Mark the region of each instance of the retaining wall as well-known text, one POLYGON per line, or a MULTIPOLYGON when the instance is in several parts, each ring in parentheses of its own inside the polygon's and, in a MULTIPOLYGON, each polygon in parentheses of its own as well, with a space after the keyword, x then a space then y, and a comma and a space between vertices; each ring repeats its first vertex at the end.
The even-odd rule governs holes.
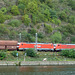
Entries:
POLYGON ((52 65, 75 65, 75 61, 20 61, 22 62, 18 61, 0 61, 0 65, 16 65, 21 66, 19 65, 23 66, 36 65, 47 65, 45 66, 52 65))

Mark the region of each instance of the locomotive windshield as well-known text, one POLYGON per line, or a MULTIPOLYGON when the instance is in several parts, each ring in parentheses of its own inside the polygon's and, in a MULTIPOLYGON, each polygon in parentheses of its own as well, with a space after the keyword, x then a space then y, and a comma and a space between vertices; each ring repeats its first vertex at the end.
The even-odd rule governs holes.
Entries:
POLYGON ((56 44, 53 45, 56 46, 56 44))

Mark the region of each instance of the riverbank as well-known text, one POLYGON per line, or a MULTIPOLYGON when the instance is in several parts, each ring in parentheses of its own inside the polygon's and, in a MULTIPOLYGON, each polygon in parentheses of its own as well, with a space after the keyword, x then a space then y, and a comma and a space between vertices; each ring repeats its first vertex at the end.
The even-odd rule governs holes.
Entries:
POLYGON ((25 66, 29 65, 27 66, 32 65, 47 65, 45 66, 50 65, 75 65, 75 59, 74 58, 70 58, 62 56, 60 56, 59 52, 37 52, 38 57, 37 55, 37 57, 33 57, 25 56, 25 52, 23 51, 18 51, 18 56, 16 57, 15 58, 12 54, 13 51, 6 51, 6 57, 2 60, 0 60, 0 65, 11 65, 22 66, 25 65, 25 66), (47 60, 44 60, 45 59, 47 60))
POLYGON ((13 51, 6 51, 6 57, 2 60, 0 61, 21 61, 19 62, 26 61, 43 61, 46 57, 46 61, 75 61, 75 58, 70 58, 63 56, 62 57, 59 53, 61 52, 37 52, 37 57, 33 57, 25 56, 25 52, 23 51, 18 51, 18 57, 14 57, 12 54, 13 51))
POLYGON ((75 65, 75 61, 20 61, 22 62, 18 61, 0 61, 0 66, 36 66, 36 65, 40 66, 45 65, 45 66, 52 65, 75 65))

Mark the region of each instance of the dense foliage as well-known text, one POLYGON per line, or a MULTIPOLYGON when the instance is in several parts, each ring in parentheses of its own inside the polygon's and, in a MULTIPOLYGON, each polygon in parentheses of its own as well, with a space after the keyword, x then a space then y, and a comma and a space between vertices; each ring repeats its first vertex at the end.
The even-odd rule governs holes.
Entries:
POLYGON ((65 56, 71 58, 75 58, 75 50, 71 49, 73 50, 64 50, 60 52, 60 55, 65 56))
POLYGON ((21 25, 21 21, 19 20, 14 19, 16 20, 12 20, 9 22, 9 26, 10 25, 13 27, 17 27, 21 25))
POLYGON ((4 4, 3 7, 1 4, 0 7, 0 34, 2 35, 1 38, 0 38, 1 40, 3 35, 4 38, 3 39, 6 39, 6 33, 7 35, 7 39, 12 39, 13 40, 15 39, 19 41, 20 37, 18 34, 20 33, 22 34, 21 39, 21 41, 34 42, 35 40, 35 34, 37 31, 38 35, 38 41, 41 42, 54 42, 59 43, 61 42, 66 43, 65 41, 69 41, 67 43, 75 43, 74 39, 72 38, 75 37, 75 30, 74 32, 75 26, 75 0, 16 0, 18 1, 12 0, 13 1, 7 0, 3 0, 3 2, 0 2, 4 4), (68 40, 67 38, 69 37, 70 39, 68 40))
POLYGON ((3 60, 6 56, 6 52, 2 51, 0 51, 0 60, 3 60))
POLYGON ((36 49, 28 49, 26 50, 27 56, 34 57, 38 56, 37 55, 36 51, 34 50, 36 49))
POLYGON ((15 57, 19 56, 18 55, 18 52, 17 51, 13 51, 11 54, 15 57))

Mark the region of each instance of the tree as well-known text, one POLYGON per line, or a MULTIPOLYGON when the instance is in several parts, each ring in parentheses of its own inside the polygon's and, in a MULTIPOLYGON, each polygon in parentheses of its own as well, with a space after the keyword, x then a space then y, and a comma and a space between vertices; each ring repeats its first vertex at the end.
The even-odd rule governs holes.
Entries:
POLYGON ((26 50, 27 56, 34 57, 38 56, 37 55, 36 51, 34 50, 36 49, 28 49, 26 50))
POLYGON ((31 13, 36 13, 38 9, 38 6, 36 1, 31 1, 33 2, 29 2, 27 6, 27 10, 31 13))
POLYGON ((50 13, 48 9, 47 8, 44 12, 45 18, 47 18, 49 20, 51 16, 50 17, 50 13))
POLYGON ((72 24, 75 24, 75 16, 69 16, 69 18, 68 22, 72 24))
POLYGON ((44 34, 40 32, 39 34, 38 32, 38 38, 44 39, 42 38, 44 38, 44 34))
POLYGON ((73 10, 75 10, 75 0, 68 0, 69 4, 68 5, 72 7, 73 10))
POLYGON ((50 37, 53 43, 58 43, 62 40, 62 36, 60 32, 56 32, 50 37))
POLYGON ((10 25, 13 27, 17 27, 21 25, 21 21, 19 20, 14 19, 16 20, 12 20, 9 22, 9 26, 10 25))
POLYGON ((7 30, 7 28, 4 24, 0 24, 0 35, 1 33, 4 34, 9 34, 10 32, 8 28, 7 30))
POLYGON ((54 4, 53 5, 53 0, 45 0, 45 3, 51 8, 53 8, 54 4))
POLYGON ((6 20, 5 19, 4 15, 2 11, 0 11, 0 23, 2 23, 6 20))
POLYGON ((21 14, 23 15, 25 11, 25 5, 23 4, 19 4, 18 7, 21 14))
POLYGON ((57 18, 57 14, 55 13, 58 13, 54 10, 51 9, 49 10, 51 18, 57 18))
POLYGON ((2 51, 0 51, 0 60, 3 60, 6 56, 6 52, 2 51))
POLYGON ((59 18, 64 21, 67 21, 67 14, 63 11, 59 14, 59 18))
POLYGON ((18 6, 14 5, 13 7, 12 5, 11 12, 13 15, 19 15, 20 13, 18 9, 18 6))
POLYGON ((51 33, 53 29, 52 29, 51 25, 49 25, 45 24, 45 32, 47 33, 51 33))
POLYGON ((53 20, 52 18, 52 23, 57 24, 55 25, 60 25, 61 24, 61 20, 60 19, 54 18, 53 20))
POLYGON ((31 24, 31 20, 27 14, 23 16, 22 19, 25 25, 29 25, 30 22, 31 24))
POLYGON ((72 36, 71 39, 71 43, 75 43, 75 36, 72 36))
POLYGON ((5 13, 7 12, 7 9, 4 7, 2 7, 1 10, 4 14, 5 13))
POLYGON ((32 35, 35 35, 36 31, 37 32, 33 27, 30 32, 32 35))

